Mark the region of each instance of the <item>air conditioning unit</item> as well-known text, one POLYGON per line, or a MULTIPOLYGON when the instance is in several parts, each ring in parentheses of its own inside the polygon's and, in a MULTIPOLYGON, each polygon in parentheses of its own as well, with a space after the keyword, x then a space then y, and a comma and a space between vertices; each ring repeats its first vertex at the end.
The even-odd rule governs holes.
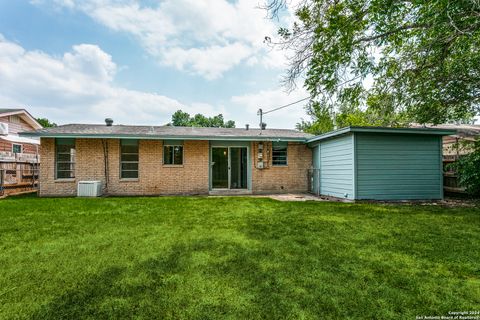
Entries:
POLYGON ((102 195, 102 185, 101 181, 80 181, 78 182, 77 195, 79 197, 98 197, 102 195))
POLYGON ((9 131, 8 123, 0 123, 0 135, 8 135, 9 131))

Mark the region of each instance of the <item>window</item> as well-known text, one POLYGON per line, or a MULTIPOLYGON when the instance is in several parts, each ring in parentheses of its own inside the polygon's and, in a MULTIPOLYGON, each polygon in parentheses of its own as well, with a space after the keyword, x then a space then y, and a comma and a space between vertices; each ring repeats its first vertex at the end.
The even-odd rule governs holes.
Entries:
POLYGON ((17 153, 22 153, 22 145, 18 144, 12 144, 12 153, 16 154, 17 153))
POLYGON ((55 164, 56 171, 55 173, 56 179, 67 179, 75 177, 75 139, 55 139, 56 143, 55 164))
POLYGON ((120 144, 121 144, 120 169, 121 171, 119 176, 123 179, 137 179, 139 175, 139 153, 138 140, 121 140, 120 144))
POLYGON ((178 142, 174 142, 170 143, 168 142, 164 142, 164 149, 163 153, 164 157, 164 161, 163 164, 166 165, 182 165, 183 163, 183 146, 182 144, 178 142))
POLYGON ((275 166, 286 166, 287 164, 287 155, 288 143, 280 142, 273 142, 272 147, 272 165, 275 166))

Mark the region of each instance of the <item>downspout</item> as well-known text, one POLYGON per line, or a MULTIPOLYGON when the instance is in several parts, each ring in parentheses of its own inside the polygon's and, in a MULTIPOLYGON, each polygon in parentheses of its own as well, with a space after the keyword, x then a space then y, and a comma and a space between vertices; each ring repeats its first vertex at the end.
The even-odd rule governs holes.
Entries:
POLYGON ((104 191, 107 195, 108 193, 109 176, 109 172, 108 167, 109 169, 108 160, 108 142, 106 139, 102 139, 103 152, 104 156, 104 173, 105 185, 105 189, 104 191))
POLYGON ((38 155, 39 151, 39 145, 35 145, 35 163, 33 167, 33 177, 32 186, 34 189, 35 185, 35 176, 38 176, 37 185, 38 192, 40 189, 40 172, 39 165, 40 167, 38 155))

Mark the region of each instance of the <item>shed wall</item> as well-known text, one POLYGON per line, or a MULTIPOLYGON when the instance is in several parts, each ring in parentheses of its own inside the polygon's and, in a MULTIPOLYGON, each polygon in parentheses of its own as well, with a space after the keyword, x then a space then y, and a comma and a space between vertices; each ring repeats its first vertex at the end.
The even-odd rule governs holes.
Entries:
POLYGON ((320 194, 330 196, 341 198, 354 199, 354 142, 353 133, 323 141, 319 145, 315 147, 313 152, 314 156, 314 167, 320 170, 320 194))
POLYGON ((432 135, 394 134, 381 134, 355 133, 356 157, 356 185, 357 189, 356 198, 361 199, 391 200, 438 199, 443 198, 441 159, 442 155, 441 142, 441 137, 432 135))

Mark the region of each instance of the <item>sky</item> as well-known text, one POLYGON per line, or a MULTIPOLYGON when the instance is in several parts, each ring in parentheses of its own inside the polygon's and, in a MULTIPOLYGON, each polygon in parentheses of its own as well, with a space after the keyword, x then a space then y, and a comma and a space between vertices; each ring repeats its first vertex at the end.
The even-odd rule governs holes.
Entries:
MULTIPOLYGON (((248 124, 255 128, 258 124, 257 108, 268 110, 307 97, 309 93, 301 86, 289 94, 280 83, 287 67, 286 52, 270 48, 264 41, 265 36, 275 37, 279 26, 288 26, 293 18, 288 9, 280 20, 268 19, 264 10, 259 8, 262 0, 147 0, 143 1, 129 0, 0 0, 0 108, 20 107, 25 108, 36 117, 45 117, 59 124, 74 123, 103 123, 105 117, 113 117, 115 124, 162 125, 168 123, 176 110, 181 109, 192 114, 200 113, 210 116, 222 113, 226 119, 235 121, 238 128, 248 124)), ((305 118, 304 102, 264 116, 268 128, 294 128, 301 118, 305 118)))

